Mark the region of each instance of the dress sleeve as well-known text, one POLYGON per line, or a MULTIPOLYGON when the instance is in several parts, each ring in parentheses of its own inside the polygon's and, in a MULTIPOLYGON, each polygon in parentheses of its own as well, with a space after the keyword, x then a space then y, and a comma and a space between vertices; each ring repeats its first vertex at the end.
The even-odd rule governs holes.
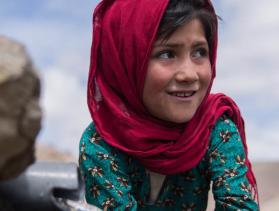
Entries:
POLYGON ((211 141, 207 155, 209 160, 209 174, 212 182, 212 186, 215 203, 215 211, 224 210, 228 211, 237 210, 248 210, 255 211, 259 210, 258 206, 252 196, 252 188, 246 176, 247 168, 245 164, 245 154, 244 149, 240 135, 236 126, 231 120, 224 116, 218 120, 211 134, 211 141))
POLYGON ((85 196, 87 202, 105 210, 137 210, 137 204, 135 198, 130 194, 131 188, 131 183, 128 175, 124 156, 115 149, 104 142, 98 134, 93 124, 91 124, 85 131, 82 136, 80 143, 79 158, 79 164, 81 173, 84 178, 85 182, 86 195, 85 196))

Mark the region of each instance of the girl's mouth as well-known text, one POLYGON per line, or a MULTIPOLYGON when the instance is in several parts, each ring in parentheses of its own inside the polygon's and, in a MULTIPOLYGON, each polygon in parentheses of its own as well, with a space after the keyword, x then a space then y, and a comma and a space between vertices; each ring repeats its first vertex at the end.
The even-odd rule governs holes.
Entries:
POLYGON ((184 98, 193 96, 196 92, 197 91, 188 91, 186 92, 180 91, 178 92, 169 92, 169 94, 173 96, 178 97, 184 98))

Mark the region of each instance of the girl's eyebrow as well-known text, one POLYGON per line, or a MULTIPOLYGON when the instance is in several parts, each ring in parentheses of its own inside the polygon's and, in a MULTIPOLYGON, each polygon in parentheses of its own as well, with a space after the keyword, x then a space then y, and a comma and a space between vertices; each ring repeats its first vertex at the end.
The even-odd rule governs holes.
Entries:
MULTIPOLYGON (((155 43, 154 48, 161 47, 176 48, 182 48, 186 45, 184 43, 176 42, 157 42, 159 43, 155 43)), ((202 40, 200 41, 196 41, 193 43, 192 43, 191 47, 192 47, 196 48, 194 47, 204 46, 208 46, 208 44, 206 40, 202 40)))
POLYGON ((205 46, 208 47, 208 43, 205 39, 205 41, 198 41, 193 43, 192 47, 196 48, 197 47, 205 46))
POLYGON ((181 48, 185 45, 182 43, 170 43, 164 42, 160 42, 154 45, 154 48, 158 47, 162 47, 175 48, 181 48))

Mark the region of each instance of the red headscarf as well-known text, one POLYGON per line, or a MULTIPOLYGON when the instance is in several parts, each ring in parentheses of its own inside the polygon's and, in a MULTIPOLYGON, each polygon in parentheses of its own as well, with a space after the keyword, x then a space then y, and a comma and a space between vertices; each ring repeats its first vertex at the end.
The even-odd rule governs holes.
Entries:
MULTIPOLYGON (((93 20, 93 42, 91 52, 91 60, 88 87, 88 105, 97 130, 107 143, 134 157, 147 168, 155 172, 163 174, 173 174, 187 171, 194 167, 201 161, 207 150, 211 131, 218 118, 225 113, 235 122, 239 130, 247 157, 247 149, 243 121, 237 106, 230 98, 222 94, 209 94, 215 73, 217 42, 217 33, 212 45, 210 56, 212 68, 212 80, 206 96, 193 118, 181 128, 181 124, 176 127, 152 118, 145 108, 142 101, 143 87, 150 55, 160 21, 168 4, 168 0, 103 0, 95 10, 93 20)), ((248 167, 247 176, 252 185, 255 186, 255 180, 248 157, 246 163, 248 167)), ((204 8, 215 14, 212 4, 208 1, 204 8)))

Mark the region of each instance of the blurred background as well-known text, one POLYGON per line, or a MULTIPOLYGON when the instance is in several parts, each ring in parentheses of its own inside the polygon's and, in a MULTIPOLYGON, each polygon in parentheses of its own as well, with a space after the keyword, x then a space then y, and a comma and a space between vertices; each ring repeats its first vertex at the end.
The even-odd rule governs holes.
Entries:
MULTIPOLYGON (((72 154, 76 159, 78 154, 78 143, 82 132, 91 120, 86 103, 86 86, 89 64, 92 30, 92 12, 98 1, 94 0, 37 0, 12 0, 8 1, 0 0, 0 34, 8 36, 24 44, 41 76, 43 82, 42 87, 42 98, 41 103, 44 112, 43 127, 38 138, 38 143, 52 146, 60 150, 72 154)), ((279 76, 279 44, 277 40, 279 36, 279 14, 277 10, 279 2, 275 0, 269 0, 256 2, 251 0, 242 1, 238 0, 230 0, 222 1, 214 0, 214 4, 218 14, 222 19, 219 26, 219 42, 217 76, 212 92, 223 92, 235 99, 240 108, 245 119, 250 158, 254 161, 262 161, 279 160, 279 140, 278 136, 279 126, 279 94, 278 90, 279 76)))
MULTIPOLYGON (((89 63, 92 31, 91 23, 92 17, 92 12, 98 1, 92 0, 79 1, 75 0, 14 0, 8 1, 0 0, 0 34, 8 36, 24 44, 32 58, 36 67, 39 71, 43 83, 41 104, 44 112, 43 127, 38 138, 38 143, 53 146, 60 150, 72 154, 76 159, 78 152, 78 144, 82 131, 91 122, 86 102, 86 86, 89 63)), ((214 4, 218 14, 222 19, 219 26, 219 43, 217 75, 212 92, 223 92, 234 98, 240 108, 245 119, 250 157, 253 161, 262 161, 279 160, 279 140, 278 136, 279 126, 279 94, 277 86, 279 81, 279 46, 278 42, 279 32, 279 14, 277 10, 279 2, 275 0, 260 1, 256 3, 251 0, 218 1, 214 0, 214 4)))
MULTIPOLYGON (((42 129, 37 139, 37 145, 46 147, 38 149, 42 152, 47 147, 63 153, 67 160, 77 161, 79 140, 83 131, 91 120, 86 103, 86 90, 92 34, 92 12, 98 1, 94 0, 23 0, 12 0, 8 1, 0 0, 0 34, 4 35, 23 43, 26 47, 42 80, 42 90, 41 105, 43 109, 43 122, 42 129)), ((219 43, 217 65, 217 76, 212 92, 222 92, 232 97, 238 104, 245 120, 250 159, 254 162, 259 163, 257 171, 268 172, 273 168, 278 170, 279 152, 279 94, 278 90, 279 76, 279 45, 278 41, 279 33, 279 2, 275 0, 257 1, 248 0, 244 1, 238 0, 229 0, 223 1, 213 0, 217 13, 222 19, 219 25, 219 43)), ((271 188, 272 184, 266 186, 271 188)))

